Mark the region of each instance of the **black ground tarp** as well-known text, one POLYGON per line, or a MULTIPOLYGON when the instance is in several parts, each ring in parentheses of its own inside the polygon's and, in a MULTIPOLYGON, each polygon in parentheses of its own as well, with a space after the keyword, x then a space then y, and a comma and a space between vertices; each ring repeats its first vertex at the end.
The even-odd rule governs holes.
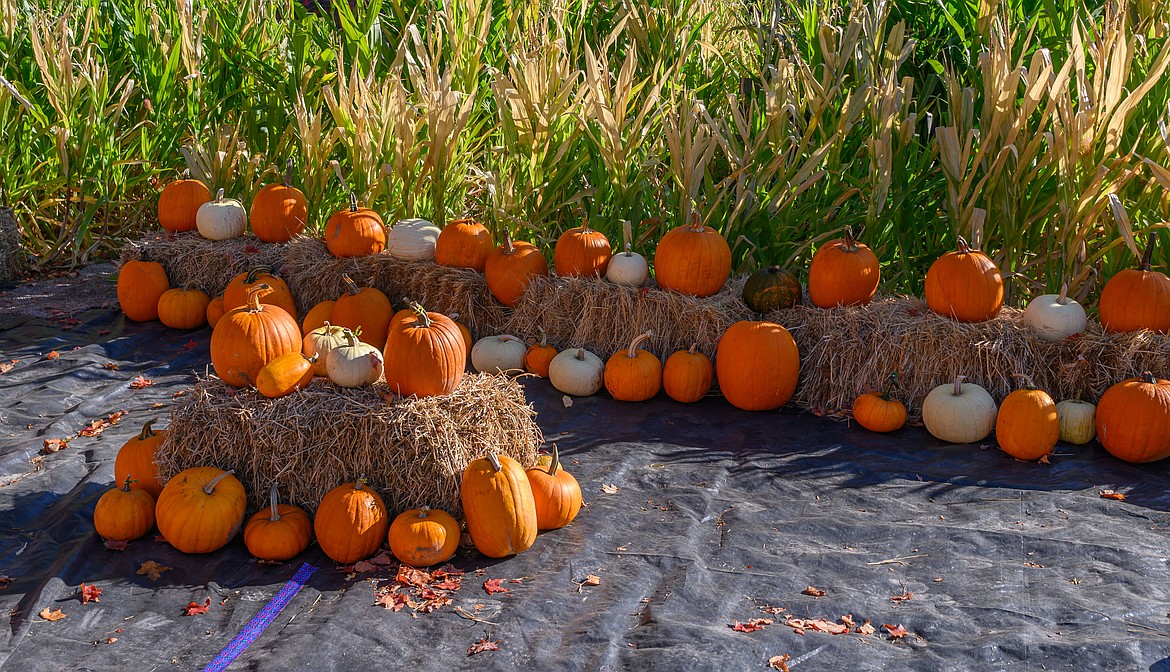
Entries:
POLYGON ((106 549, 91 527, 94 503, 111 484, 115 451, 150 417, 167 415, 165 406, 208 364, 209 331, 181 332, 125 322, 114 310, 94 310, 72 325, 0 314, 0 363, 19 360, 0 380, 0 574, 11 578, 0 590, 0 608, 9 613, 9 627, 0 645, 3 670, 201 669, 306 561, 321 568, 273 624, 230 668, 264 670, 396 669, 765 670, 770 657, 790 653, 792 670, 1170 670, 1170 585, 1166 550, 1170 529, 1167 465, 1130 466, 1110 458, 1098 447, 1059 447, 1051 465, 1020 464, 991 446, 943 446, 913 427, 885 437, 792 410, 756 414, 735 411, 717 397, 686 407, 662 397, 648 403, 623 404, 602 396, 576 399, 569 408, 544 380, 524 383, 549 442, 555 441, 586 492, 587 506, 568 529, 541 534, 532 550, 507 561, 488 561, 472 551, 460 551, 455 563, 469 572, 454 604, 490 623, 463 620, 452 608, 415 616, 375 606, 368 573, 349 580, 313 546, 293 562, 268 567, 251 560, 240 540, 207 556, 185 556, 149 536, 120 553, 106 549), (879 627, 876 635, 799 633, 784 625, 785 615, 834 621, 847 614, 879 627), (70 437, 96 419, 124 409, 129 414, 97 437, 76 437, 64 450, 40 457, 44 439, 70 437), (507 595, 486 595, 480 584, 486 578, 522 578, 507 595), (134 572, 148 559, 173 568, 154 583, 134 572), (728 624, 766 617, 776 622, 754 633, 734 632, 728 624), (77 589, 82 582, 104 589, 99 602, 81 605, 77 589), (500 650, 468 657, 467 647, 482 638, 500 641, 500 650), (185 604, 212 598, 206 615, 182 616, 185 604), (36 616, 45 607, 61 609, 67 617, 51 623, 36 616), (880 625, 902 625, 910 634, 894 641, 880 625), (1106 488, 1129 494, 1125 501, 1102 499, 1106 488), (801 593, 808 585, 826 591, 819 599, 801 593), (759 610, 767 604, 788 610, 776 616, 759 610), (155 383, 132 390, 138 375, 155 383), (591 573, 601 585, 578 586, 591 573))

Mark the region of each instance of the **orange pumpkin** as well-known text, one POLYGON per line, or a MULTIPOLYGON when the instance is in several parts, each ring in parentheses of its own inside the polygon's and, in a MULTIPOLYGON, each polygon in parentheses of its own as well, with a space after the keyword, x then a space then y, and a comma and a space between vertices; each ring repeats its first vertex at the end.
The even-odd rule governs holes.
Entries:
POLYGON ((132 475, 136 478, 131 487, 147 491, 154 498, 160 494, 165 484, 159 476, 154 461, 154 457, 166 434, 165 430, 156 431, 151 428, 157 417, 144 423, 140 434, 126 442, 119 450, 115 460, 114 470, 116 483, 124 481, 132 475))
POLYGON ((485 273, 488 287, 493 296, 503 305, 511 307, 516 305, 528 284, 537 276, 548 276, 548 265, 540 251, 535 245, 524 241, 513 242, 505 228, 504 244, 492 251, 485 262, 485 273))
POLYGON ((405 511, 396 517, 389 529, 388 540, 392 553, 402 563, 416 567, 427 567, 444 562, 453 557, 458 548, 461 532, 459 523, 449 514, 444 511, 424 506, 417 509, 405 511))
POLYGON ((153 497, 146 489, 132 489, 133 479, 128 476, 123 480, 123 485, 107 492, 98 500, 93 514, 95 530, 105 540, 128 541, 142 537, 150 531, 155 522, 155 502, 153 497))
POLYGON ((892 432, 904 426, 907 418, 907 411, 903 403, 891 396, 893 388, 898 385, 898 378, 896 373, 891 373, 887 378, 885 385, 881 391, 862 394, 853 401, 852 409, 855 420, 863 427, 874 432, 892 432))
POLYGON ((384 502, 377 492, 367 487, 367 481, 364 475, 355 482, 340 485, 325 495, 318 507, 314 522, 314 529, 319 545, 325 554, 340 565, 349 565, 373 555, 386 538, 389 525, 388 516, 384 502))
POLYGON ((229 283, 224 291, 224 313, 233 309, 245 306, 251 289, 261 284, 267 284, 274 291, 264 296, 260 303, 277 306, 283 309, 295 319, 297 315, 296 305, 290 289, 283 279, 276 275, 274 270, 266 266, 258 266, 250 271, 236 275, 229 283))
POLYGON ((480 272, 484 272, 487 260, 495 248, 495 244, 491 234, 482 224, 468 218, 452 220, 443 228, 436 241, 434 261, 438 264, 444 266, 470 268, 480 272))
POLYGON ((662 365, 655 355, 645 350, 639 351, 636 347, 653 336, 649 331, 635 337, 628 348, 617 352, 607 362, 604 374, 604 381, 606 388, 614 399, 621 401, 645 401, 655 396, 661 388, 662 378, 662 365))
POLYGON ((483 458, 473 460, 464 471, 460 488, 461 499, 468 531, 476 548, 490 558, 501 558, 525 551, 534 543, 537 533, 537 519, 533 493, 523 467, 513 459, 490 452, 483 458))
POLYGON ((383 348, 386 343, 390 323, 394 312, 389 298, 381 291, 372 287, 359 288, 348 275, 343 275, 342 279, 346 289, 336 301, 329 318, 331 324, 350 329, 359 335, 362 341, 377 348, 383 348))
POLYGON ((947 253, 933 263, 927 274, 925 282, 925 297, 929 308, 936 313, 963 322, 980 322, 992 319, 999 313, 1003 302, 1003 284, 999 270, 991 259, 980 251, 972 250, 964 239, 959 237, 959 251, 947 253))
POLYGON ((673 353, 668 357, 663 367, 663 387, 669 398, 682 403, 693 403, 703 398, 710 390, 714 377, 714 370, 710 360, 706 355, 697 351, 697 344, 693 344, 688 350, 680 350, 673 353))
POLYGON ((120 306, 128 319, 138 322, 158 320, 158 303, 163 294, 170 289, 169 281, 162 265, 157 262, 131 260, 125 263, 119 271, 117 285, 117 294, 120 306))
POLYGON ((386 241, 385 227, 379 215, 372 210, 358 207, 356 195, 350 192, 350 208, 335 212, 327 221, 324 233, 327 248, 334 257, 342 258, 367 256, 381 253, 385 247, 386 241))
POLYGON ((739 321, 729 327, 720 340, 716 352, 716 376, 723 395, 732 405, 745 410, 773 410, 785 404, 791 397, 798 383, 800 363, 797 345, 787 330, 782 325, 760 321, 739 321))
POLYGON ((259 370, 255 384, 261 395, 270 398, 282 397, 305 388, 313 379, 318 358, 316 353, 310 356, 297 352, 278 356, 259 370))
POLYGON ((578 482, 570 473, 562 469, 557 446, 553 444, 551 461, 547 468, 535 467, 528 469, 526 473, 534 499, 538 529, 543 530, 559 529, 569 524, 577 515, 582 505, 583 499, 582 492, 578 482))
POLYGON ((1060 437, 1060 426, 1055 402, 1047 393, 1036 388, 1029 379, 1027 386, 1010 393, 999 406, 995 430, 997 442, 1003 451, 1020 460, 1033 461, 1050 454, 1060 437))
POLYGON ((211 200, 211 195, 207 186, 202 181, 191 179, 179 179, 166 185, 159 196, 158 205, 158 220, 163 229, 173 233, 197 230, 196 215, 200 207, 211 200))
POLYGON ((463 323, 459 321, 459 314, 453 312, 449 317, 453 320, 458 328, 466 346, 466 354, 469 359, 470 357, 474 342, 472 335, 468 327, 463 323))
POLYGON ((851 228, 846 226, 843 238, 830 241, 817 250, 809 269, 808 289, 810 300, 820 308, 843 306, 867 305, 872 299, 880 281, 880 269, 877 257, 867 246, 855 240, 851 228))
POLYGON ((303 320, 302 333, 307 334, 331 322, 330 318, 336 302, 333 300, 326 300, 317 304, 307 312, 303 320))
POLYGON ((217 375, 227 384, 238 387, 254 384, 261 369, 267 364, 281 355, 301 352, 302 340, 299 329, 294 319, 281 308, 260 303, 260 299, 272 290, 266 283, 251 288, 248 307, 233 309, 224 315, 213 331, 211 342, 211 360, 217 375))
POLYGON ((222 294, 210 299, 205 313, 206 319, 209 326, 214 328, 225 313, 222 294))
POLYGON ((711 296, 720 291, 730 276, 731 264, 731 250, 726 240, 717 230, 703 225, 697 211, 692 217, 692 224, 677 227, 668 232, 659 242, 654 255, 655 280, 661 288, 701 297, 711 296))
POLYGON ((542 378, 547 378, 550 364, 552 360, 558 353, 557 349, 547 343, 547 336, 544 329, 540 327, 541 340, 537 343, 530 346, 526 352, 524 362, 525 370, 542 378))
POLYGON ((293 163, 291 159, 287 163, 283 184, 269 184, 262 188, 253 199, 249 215, 249 221, 254 235, 262 241, 273 243, 287 242, 304 231, 308 217, 307 200, 302 191, 290 185, 293 163))
POLYGON ((451 319, 438 313, 428 313, 416 302, 412 307, 413 315, 404 319, 397 327, 391 328, 384 352, 384 375, 388 386, 396 395, 421 397, 450 394, 457 388, 462 379, 467 359, 467 349, 459 329, 451 319))
POLYGON ((187 287, 171 289, 163 293, 159 300, 158 310, 159 320, 166 326, 173 329, 192 329, 197 328, 205 324, 207 319, 207 309, 211 301, 205 292, 187 287))
POLYGON ((572 276, 579 277, 605 277, 612 254, 610 243, 603 233, 590 229, 587 221, 583 221, 581 225, 567 230, 559 237, 554 249, 554 267, 557 275, 564 277, 572 276))
POLYGON ((1115 457, 1131 463, 1144 463, 1158 461, 1170 456, 1170 380, 1158 379, 1148 370, 1138 377, 1125 380, 1110 387, 1102 396, 1097 406, 1095 422, 1097 438, 1104 448, 1115 457))
POLYGON ((300 508, 290 504, 278 504, 277 485, 274 483, 270 491, 270 506, 257 512, 247 523, 244 530, 244 538, 245 544, 251 554, 259 559, 271 562, 279 562, 291 559, 306 549, 310 541, 312 533, 312 524, 307 513, 300 508))
POLYGON ((1163 273, 1151 270, 1151 261, 1157 235, 1152 232, 1138 268, 1122 270, 1111 277, 1102 290, 1099 302, 1099 315, 1104 329, 1109 332, 1128 332, 1146 329, 1163 333, 1170 333, 1170 279, 1163 273))
POLYGON ((187 469, 174 476, 163 489, 156 504, 156 519, 160 533, 176 549, 185 553, 208 553, 222 548, 236 535, 244 521, 246 498, 244 487, 232 472, 209 466, 187 469))

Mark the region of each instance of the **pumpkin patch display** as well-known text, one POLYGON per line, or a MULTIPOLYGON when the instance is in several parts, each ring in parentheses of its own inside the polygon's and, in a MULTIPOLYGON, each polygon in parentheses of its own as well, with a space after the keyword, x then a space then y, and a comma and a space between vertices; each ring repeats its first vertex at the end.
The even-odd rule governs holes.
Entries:
POLYGON ((201 236, 207 239, 218 241, 239 237, 244 233, 248 225, 248 217, 244 207, 238 200, 224 197, 224 189, 220 188, 215 199, 200 206, 196 215, 197 228, 201 236))
POLYGON ((467 360, 466 347, 459 329, 451 319, 438 313, 428 312, 416 302, 411 309, 413 314, 391 328, 385 350, 385 379, 392 392, 400 396, 424 396, 446 395, 453 392, 462 379, 467 360))
POLYGON ((288 395, 303 388, 311 382, 314 376, 314 367, 318 359, 318 355, 307 356, 300 352, 281 355, 267 364, 259 371, 255 385, 260 394, 268 398, 276 398, 288 395))
POLYGON ((1036 460, 1051 453, 1060 437, 1060 426, 1056 404, 1046 392, 1036 388, 1029 379, 1026 386, 1010 393, 999 406, 996 421, 996 438, 1001 450, 1018 459, 1028 461, 1036 460))
POLYGON ((476 371, 497 374, 506 372, 523 370, 525 357, 528 349, 525 343, 517 337, 512 335, 500 335, 486 337, 476 342, 471 351, 471 357, 472 365, 476 371))
POLYGON ((1162 333, 1170 333, 1170 278, 1163 273, 1151 270, 1152 255, 1157 238, 1155 233, 1151 233, 1145 250, 1137 268, 1122 270, 1111 277, 1102 290, 1099 302, 1099 313, 1101 322, 1106 332, 1130 332, 1145 329, 1162 333))
POLYGON ((1170 457, 1170 380, 1158 379, 1148 370, 1138 377, 1127 379, 1112 386, 1104 393, 1097 404, 1095 421, 1097 439, 1106 450, 1115 457, 1131 463, 1146 463, 1160 460, 1170 457))
POLYGON ((291 158, 287 163, 283 183, 266 185, 254 196, 249 214, 249 218, 253 234, 262 241, 272 243, 287 242, 304 231, 308 217, 307 200, 303 192, 291 184, 293 164, 291 158))
POLYGON ((415 567, 426 567, 445 562, 453 557, 458 548, 461 532, 460 524, 449 514, 444 511, 424 506, 400 513, 390 526, 388 539, 391 551, 400 562, 415 567))
POLYGON ((203 326, 207 321, 207 313, 210 299, 205 292, 187 287, 167 290, 159 299, 158 312, 160 322, 172 329, 193 329, 203 326))
POLYGON ((250 553, 258 559, 273 562, 280 562, 293 558, 307 548, 312 535, 312 524, 308 515, 304 510, 294 505, 278 503, 277 485, 274 483, 270 491, 269 506, 259 511, 251 517, 244 528, 244 542, 250 553))
POLYGON ((589 396, 598 392, 604 384, 605 365, 597 355, 583 348, 563 350, 550 361, 548 372, 548 379, 555 389, 566 394, 576 396, 589 396))
POLYGON ((267 266, 258 266, 251 270, 237 275, 229 282, 224 291, 224 312, 245 306, 251 289, 262 284, 268 285, 272 291, 262 296, 261 303, 280 307, 291 317, 296 318, 297 314, 296 306, 290 289, 286 282, 276 274, 274 270, 267 266))
POLYGON ((548 344, 546 335, 543 328, 540 328, 541 340, 528 347, 524 359, 524 369, 528 372, 543 378, 547 378, 549 374, 549 366, 558 353, 556 348, 548 344))
POLYGON ((468 218, 452 220, 443 229, 437 238, 434 257, 435 262, 441 266, 470 268, 480 272, 484 272, 487 260, 496 246, 490 232, 480 223, 468 218))
POLYGON ((1096 434, 1095 425, 1096 405, 1079 399, 1068 399, 1056 404, 1057 413, 1060 426, 1060 440, 1077 445, 1087 444, 1095 438, 1096 434))
POLYGON ((842 238, 829 242, 817 250, 809 269, 808 291, 811 302, 820 308, 866 305, 872 300, 880 280, 880 267, 876 255, 865 245, 855 240, 851 228, 846 227, 842 238))
POLYGON ((716 229, 703 225, 698 212, 692 214, 692 222, 688 225, 677 227, 668 232, 659 242, 654 257, 655 279, 660 287, 699 297, 712 296, 721 290, 730 276, 731 266, 731 250, 725 238, 716 229))
POLYGON ((1067 285, 1063 285, 1060 294, 1047 294, 1038 296, 1029 303, 1022 316, 1023 323, 1040 339, 1049 342, 1056 342, 1073 335, 1083 333, 1087 325, 1086 313, 1079 303, 1067 297, 1067 285))
POLYGON ((853 402, 852 409, 855 420, 863 427, 871 431, 882 433, 894 431, 904 426, 907 418, 907 411, 903 403, 891 396, 893 388, 898 385, 897 373, 890 373, 881 391, 862 394, 853 402))
POLYGON ((725 399, 735 407, 745 410, 773 410, 787 403, 795 391, 799 378, 800 363, 797 345, 788 331, 782 325, 761 321, 739 321, 729 327, 720 339, 716 352, 716 378, 725 399))
POLYGON ((562 468, 556 443, 552 448, 551 462, 546 467, 539 465, 529 469, 526 473, 534 499, 538 529, 542 531, 559 529, 569 524, 577 515, 583 503, 582 491, 578 482, 573 475, 562 468))
POLYGON ((326 494, 317 509, 314 521, 314 531, 322 551, 335 562, 342 565, 349 565, 373 555, 387 537, 389 522, 385 504, 377 492, 367 486, 367 480, 363 475, 355 482, 340 485, 326 494))
POLYGON ((328 376, 327 366, 329 353, 336 348, 348 343, 345 333, 346 329, 326 322, 323 326, 307 333, 302 340, 302 352, 305 356, 316 358, 313 368, 314 374, 318 376, 328 376))
POLYGON ((101 538, 112 541, 128 541, 140 538, 149 532, 155 524, 155 502, 153 497, 147 490, 131 488, 134 479, 128 476, 122 480, 122 485, 103 494, 96 504, 93 517, 95 529, 101 538))
POLYGON ((335 212, 327 221, 324 233, 326 247, 333 256, 339 258, 362 257, 381 253, 386 245, 386 234, 381 217, 373 210, 359 207, 356 194, 349 192, 349 208, 335 212))
POLYGON ((559 237, 554 249, 554 269, 559 277, 602 277, 606 275, 611 256, 611 245, 603 233, 590 228, 586 220, 579 226, 568 229, 559 237))
POLYGON ((326 356, 326 369, 329 380, 342 387, 352 388, 371 385, 381 377, 384 371, 384 357, 379 349, 360 340, 358 334, 348 329, 343 329, 342 336, 345 342, 331 348, 326 356))
POLYGON ((138 322, 158 320, 158 305, 163 294, 171 288, 164 267, 158 262, 130 260, 126 262, 119 271, 117 283, 117 294, 120 307, 128 319, 138 322))
POLYGON ((655 355, 645 350, 638 351, 638 346, 652 336, 651 332, 646 332, 635 337, 627 349, 618 351, 607 362, 604 374, 604 383, 607 390, 615 400, 638 402, 647 400, 655 396, 661 388, 662 378, 662 365, 655 355))
POLYGON ((360 287, 347 275, 343 275, 342 280, 345 288, 342 295, 336 300, 329 317, 330 324, 350 329, 359 334, 362 341, 379 349, 385 345, 390 323, 394 312, 390 299, 381 291, 372 287, 360 287))
POLYGON ((165 484, 158 476, 157 468, 154 462, 155 455, 166 434, 165 430, 154 430, 152 426, 157 418, 146 421, 139 435, 130 439, 120 448, 115 460, 114 471, 116 482, 123 482, 133 475, 132 488, 146 490, 153 498, 157 498, 165 484))
POLYGON ((742 292, 742 301, 755 313, 766 314, 776 310, 790 308, 798 304, 802 297, 801 284, 794 275, 777 265, 756 270, 745 282, 742 292))
POLYGON ((173 181, 166 185, 160 194, 158 202, 158 218, 161 227, 172 234, 197 230, 197 214, 201 206, 211 200, 211 195, 207 186, 202 181, 188 178, 173 181))
POLYGON ((693 403, 703 398, 710 391, 714 378, 714 369, 709 358, 703 353, 697 351, 697 345, 693 344, 688 350, 676 351, 669 356, 663 366, 662 378, 664 391, 671 399, 683 403, 693 403))
POLYGON ((618 285, 633 287, 639 287, 646 283, 649 276, 649 268, 646 258, 632 250, 632 223, 624 219, 622 223, 623 230, 624 251, 611 257, 606 273, 607 280, 618 285))
POLYGON ((958 251, 947 253, 934 262, 928 271, 925 281, 925 297, 928 307, 935 313, 963 322, 980 322, 992 319, 999 313, 1003 303, 1003 283, 999 270, 991 259, 980 251, 971 249, 965 239, 959 237, 958 251))
POLYGON ((387 252, 394 258, 407 261, 422 260, 430 260, 435 257, 436 243, 441 232, 439 228, 427 220, 418 218, 409 218, 398 221, 387 233, 387 252))
POLYGON ((244 521, 246 505, 246 495, 244 487, 232 472, 209 466, 186 469, 170 479, 159 496, 156 506, 156 519, 159 530, 168 543, 181 552, 194 554, 211 552, 222 548, 236 535, 244 521))
POLYGON ((528 284, 536 277, 548 275, 548 265, 540 251, 535 245, 522 241, 513 242, 509 233, 505 228, 503 244, 491 252, 485 262, 485 275, 489 290, 498 302, 506 306, 512 307, 516 305, 528 284))
POLYGON ((922 406, 922 419, 929 433, 936 438, 952 443, 972 443, 984 440, 996 427, 997 405, 989 393, 979 385, 962 382, 965 376, 957 376, 952 384, 945 384, 934 388, 926 397, 922 406))
POLYGON ((260 303, 261 298, 273 290, 268 284, 261 284, 250 289, 248 306, 234 309, 225 314, 213 330, 211 342, 211 360, 216 373, 226 384, 238 387, 254 384, 261 368, 281 355, 300 352, 302 348, 302 338, 298 326, 293 318, 280 307, 260 303))
POLYGON ((464 471, 460 487, 460 494, 468 531, 476 548, 488 558, 502 558, 525 551, 535 542, 538 528, 536 508, 531 486, 522 466, 512 458, 489 451, 486 456, 472 461, 464 471))

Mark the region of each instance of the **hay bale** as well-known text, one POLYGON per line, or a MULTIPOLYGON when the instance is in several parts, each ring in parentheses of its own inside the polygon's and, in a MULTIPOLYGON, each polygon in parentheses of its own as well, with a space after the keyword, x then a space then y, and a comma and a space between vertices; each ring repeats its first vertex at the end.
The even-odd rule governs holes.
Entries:
POLYGON ((213 297, 221 292, 235 276, 259 266, 268 266, 280 271, 289 243, 266 243, 250 235, 243 236, 223 241, 212 241, 204 238, 196 232, 185 232, 171 236, 160 233, 152 234, 138 240, 128 241, 122 249, 121 263, 131 260, 147 260, 162 263, 172 287, 190 286, 206 292, 213 297))
POLYGON ((370 388, 344 389, 319 378, 302 391, 279 399, 265 399, 255 391, 230 388, 214 377, 201 378, 174 409, 167 435, 155 458, 162 476, 169 477, 188 467, 207 465, 234 469, 248 491, 252 505, 258 509, 265 504, 272 481, 280 481, 282 498, 312 511, 330 489, 365 473, 393 513, 426 504, 461 516, 459 490, 460 476, 470 461, 481 456, 489 448, 531 467, 543 437, 518 382, 501 376, 469 374, 453 394, 443 397, 383 400, 390 393, 383 383, 370 388))
POLYGON ((599 278, 551 277, 537 278, 526 289, 504 329, 508 333, 524 337, 535 337, 542 326, 551 343, 561 349, 584 347, 604 359, 628 346, 633 337, 650 329, 654 335, 645 347, 663 360, 673 352, 697 344, 699 350, 713 357, 719 339, 728 326, 741 319, 755 319, 740 297, 746 276, 732 278, 720 292, 711 297, 699 298, 652 287, 645 290, 615 285, 599 278))
POLYGON ((20 233, 16 221, 13 209, 8 207, 0 207, 0 283, 7 282, 18 278, 21 270, 21 248, 20 233))
POLYGON ((284 265, 284 276, 302 313, 321 301, 336 299, 343 289, 342 275, 347 274, 360 285, 378 288, 397 304, 404 297, 421 302, 428 310, 456 316, 478 337, 499 333, 506 320, 505 310, 490 294, 484 275, 472 269, 445 267, 430 261, 403 261, 386 254, 339 259, 329 253, 323 241, 301 237, 290 244, 284 265))

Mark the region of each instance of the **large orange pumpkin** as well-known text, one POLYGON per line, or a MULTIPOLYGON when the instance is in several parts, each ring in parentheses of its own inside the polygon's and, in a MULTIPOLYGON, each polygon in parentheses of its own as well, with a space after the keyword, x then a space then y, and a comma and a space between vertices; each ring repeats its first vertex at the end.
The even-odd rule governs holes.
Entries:
POLYGON ((907 411, 903 403, 891 396, 893 388, 898 385, 898 378, 896 373, 891 373, 887 378, 882 390, 877 392, 868 392, 857 397, 852 404, 852 411, 855 419, 862 427, 875 432, 892 432, 904 426, 907 418, 907 411))
POLYGON ((265 266, 259 266, 247 272, 238 274, 230 281, 224 291, 224 313, 233 309, 245 306, 251 289, 261 284, 267 284, 273 291, 262 298, 261 303, 277 306, 283 309, 293 318, 297 317, 296 305, 289 287, 275 272, 272 268, 265 266))
POLYGON ((1059 439, 1060 428, 1056 404, 1047 393, 1038 389, 1028 381, 1028 385, 1009 394, 999 406, 995 430, 997 442, 1003 451, 1015 458, 1028 461, 1036 460, 1050 453, 1059 439))
POLYGON ((558 276, 593 277, 605 277, 612 253, 610 243, 603 233, 590 229, 586 220, 581 225, 567 230, 559 237, 554 249, 554 268, 558 276))
POLYGON ((166 326, 173 329, 193 329, 203 326, 207 321, 207 310, 211 299, 201 290, 186 287, 167 290, 159 299, 158 310, 159 320, 166 326))
POLYGON ((384 356, 384 374, 387 385, 398 396, 416 396, 420 397, 450 394, 458 387, 466 367, 467 349, 459 329, 451 319, 438 313, 428 313, 418 303, 411 305, 414 314, 391 328, 386 344, 384 356))
POLYGON ((654 255, 655 280, 661 288, 701 297, 711 296, 721 290, 729 277, 731 268, 731 250, 726 240, 717 230, 703 225, 697 211, 693 215, 691 224, 677 227, 668 232, 659 242, 654 255))
POLYGON ((819 307, 827 308, 868 304, 876 292, 880 277, 880 269, 877 257, 867 246, 855 240, 850 227, 846 227, 842 238, 830 241, 817 250, 809 269, 808 289, 810 300, 819 307))
POLYGON ((661 388, 662 378, 662 365, 655 355, 645 350, 638 351, 638 345, 651 338, 652 334, 648 331, 635 337, 628 348, 617 352, 607 361, 604 374, 604 382, 607 390, 615 400, 640 402, 654 397, 661 388))
POLYGON ((1148 370, 1138 377, 1125 380, 1110 387, 1098 402, 1095 421, 1097 438, 1104 448, 1115 457, 1133 463, 1144 463, 1158 461, 1170 456, 1170 380, 1158 379, 1148 370))
POLYGON ((155 502, 153 496, 145 490, 132 488, 133 479, 128 476, 123 481, 123 486, 104 493, 97 503, 93 515, 95 528, 98 534, 105 540, 127 541, 143 537, 155 524, 155 502))
POLYGON ((283 184, 269 184, 262 188, 253 199, 249 215, 249 221, 254 235, 262 241, 273 243, 287 242, 304 230, 306 225, 308 214, 306 197, 298 188, 291 186, 292 160, 289 159, 287 166, 283 184))
POLYGON ((1003 283, 999 270, 991 259, 982 252, 971 249, 966 241, 960 237, 958 251, 947 253, 934 262, 928 271, 925 282, 925 297, 929 308, 936 313, 963 322, 981 322, 994 318, 1000 311, 1003 301, 1003 283))
POLYGON ((388 540, 392 552, 400 562, 416 567, 426 567, 445 562, 453 556, 458 548, 461 532, 460 524, 449 514, 444 511, 424 506, 417 509, 405 511, 396 517, 389 529, 388 540))
POLYGON ((211 200, 211 195, 207 186, 202 181, 191 179, 181 179, 170 182, 161 192, 158 202, 158 214, 159 222, 163 229, 173 233, 197 230, 196 215, 200 207, 211 200))
POLYGON ((120 306, 128 319, 139 322, 158 320, 158 303, 163 294, 171 288, 163 265, 157 262, 132 260, 125 263, 119 271, 117 285, 117 294, 120 306))
POLYGON ((244 538, 245 544, 251 554, 259 559, 272 562, 284 561, 296 556, 307 548, 312 534, 312 524, 307 513, 300 508, 290 504, 278 504, 277 485, 274 483, 270 491, 270 503, 268 507, 257 512, 247 523, 244 530, 244 538))
POLYGON ((486 457, 472 461, 464 471, 460 487, 461 499, 468 531, 476 548, 490 558, 501 558, 525 551, 534 543, 538 530, 535 504, 530 484, 522 466, 511 458, 488 451, 486 457))
POLYGON ((491 234, 482 224, 468 218, 452 220, 443 228, 436 241, 434 261, 438 264, 444 266, 470 268, 484 273, 487 259, 494 249, 495 244, 491 234))
POLYGON ((388 516, 384 502, 377 492, 366 486, 366 479, 363 475, 356 482, 340 485, 325 495, 318 507, 314 521, 314 529, 319 545, 326 555, 339 564, 348 565, 373 555, 386 538, 389 525, 388 516))
POLYGON ((485 267, 485 275, 489 290, 498 301, 506 306, 515 306, 529 283, 535 277, 548 275, 548 264, 537 247, 530 243, 521 241, 513 242, 506 228, 504 244, 493 250, 486 260, 485 267))
POLYGON ((1112 332, 1127 332, 1147 329, 1163 333, 1170 332, 1170 279, 1163 273, 1151 270, 1151 261, 1157 234, 1152 233, 1138 268, 1121 270, 1111 278, 1102 290, 1099 302, 1099 314, 1104 330, 1112 332))
POLYGON ((281 355, 301 352, 302 340, 298 326, 293 318, 281 308, 260 303, 260 299, 272 289, 266 284, 261 284, 250 290, 248 306, 234 309, 225 314, 213 331, 211 342, 211 360, 217 375, 227 384, 238 387, 254 384, 261 368, 281 355))
POLYGON ((246 505, 246 493, 244 487, 231 471, 207 466, 187 469, 174 476, 163 489, 156 504, 156 519, 159 530, 168 543, 183 553, 208 553, 222 548, 236 535, 244 521, 246 505))
POLYGON ((548 378, 549 367, 553 358, 557 356, 558 352, 556 348, 548 344, 545 330, 540 326, 541 341, 530 346, 526 352, 524 360, 525 370, 543 378, 548 378))
POLYGON ((333 300, 325 300, 312 307, 306 314, 302 323, 302 333, 307 334, 331 322, 330 318, 336 302, 333 300))
POLYGON ((330 253, 335 257, 341 258, 366 256, 381 253, 385 247, 386 239, 385 227, 379 215, 371 209, 359 208, 356 196, 351 191, 349 208, 335 212, 327 221, 324 233, 326 245, 330 253))
POLYGON ((154 457, 166 434, 165 430, 154 431, 152 427, 157 418, 145 422, 139 435, 129 440, 120 448, 115 460, 114 470, 116 482, 122 482, 131 476, 135 479, 131 487, 148 491, 154 499, 160 494, 165 484, 158 476, 157 468, 154 462, 154 457))
POLYGON ((380 349, 385 346, 389 327, 394 311, 389 298, 381 291, 372 287, 360 287, 347 275, 342 276, 345 288, 342 294, 335 302, 328 321, 333 325, 348 328, 357 333, 362 341, 380 349))
POLYGON ((798 383, 800 363, 797 345, 787 330, 782 325, 760 321, 739 321, 729 327, 720 340, 716 352, 716 376, 723 395, 732 405, 745 410, 772 410, 784 405, 792 396, 798 383))
POLYGON ((663 367, 663 389, 670 398, 681 403, 693 403, 703 398, 710 390, 714 377, 714 370, 709 358, 703 353, 697 351, 697 345, 693 344, 688 350, 680 350, 673 353, 668 357, 663 367))
POLYGON ((537 523, 539 530, 550 530, 562 528, 570 523, 577 515, 582 505, 583 499, 582 492, 578 482, 572 474, 562 469, 556 444, 552 448, 551 462, 546 469, 538 466, 528 469, 526 473, 533 496, 536 510, 537 523))

